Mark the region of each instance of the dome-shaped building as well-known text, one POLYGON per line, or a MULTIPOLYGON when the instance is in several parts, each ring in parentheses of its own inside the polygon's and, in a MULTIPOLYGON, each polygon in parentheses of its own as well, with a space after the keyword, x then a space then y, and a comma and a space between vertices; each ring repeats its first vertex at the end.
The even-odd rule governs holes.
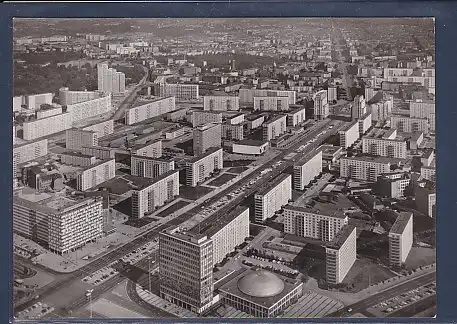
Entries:
POLYGON ((278 276, 271 272, 260 269, 252 272, 239 279, 238 283, 238 287, 240 291, 247 295, 255 297, 267 297, 276 296, 284 290, 284 283, 278 276))

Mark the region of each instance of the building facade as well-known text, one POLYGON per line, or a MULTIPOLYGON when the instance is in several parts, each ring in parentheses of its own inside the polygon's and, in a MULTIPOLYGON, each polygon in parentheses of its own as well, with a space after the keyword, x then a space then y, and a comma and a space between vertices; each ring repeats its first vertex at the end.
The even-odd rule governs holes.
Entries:
POLYGON ((80 150, 84 147, 98 146, 98 137, 97 133, 93 131, 88 131, 74 128, 70 128, 72 129, 67 130, 65 135, 66 145, 66 149, 71 150, 80 150))
POLYGON ((255 89, 240 89, 239 91, 240 103, 245 104, 254 104, 254 97, 289 97, 289 105, 296 104, 296 91, 280 90, 255 89))
POLYGON ((340 146, 345 149, 350 147, 358 140, 360 135, 359 130, 359 123, 357 120, 352 122, 344 129, 339 131, 340 146))
POLYGON ((186 185, 195 187, 209 177, 216 170, 221 170, 223 167, 223 153, 222 148, 210 148, 206 153, 191 160, 185 163, 186 181, 186 185))
POLYGON ((389 232, 389 260, 391 265, 396 266, 401 266, 405 262, 410 251, 412 246, 413 240, 413 217, 412 213, 408 212, 401 212, 398 216, 391 229, 389 232))
POLYGON ((60 154, 61 162, 65 164, 70 165, 85 167, 88 167, 96 163, 96 159, 95 156, 92 156, 88 155, 78 152, 65 152, 60 154))
POLYGON ((160 83, 155 85, 156 86, 155 90, 157 95, 161 97, 167 97, 171 96, 175 97, 177 101, 198 100, 199 98, 199 84, 176 84, 160 83))
POLYGON ((395 158, 405 159, 407 155, 407 144, 405 140, 395 139, 376 138, 367 136, 362 138, 362 152, 367 153, 374 156, 382 156, 386 157, 395 158))
POLYGON ((192 114, 192 121, 193 127, 195 127, 210 123, 222 123, 222 113, 218 112, 210 111, 193 111, 192 114))
POLYGON ((342 157, 340 160, 340 176, 344 178, 375 182, 380 174, 389 173, 391 164, 391 159, 383 157, 342 157))
POLYGON ((106 160, 86 168, 79 173, 77 177, 77 190, 84 191, 94 187, 98 185, 115 177, 115 158, 110 160, 106 160))
POLYGON ((126 111, 125 116, 125 121, 127 125, 132 125, 148 119, 162 115, 175 110, 175 97, 166 97, 164 98, 159 98, 145 103, 141 103, 136 106, 131 108, 126 111))
POLYGON ((244 129, 243 125, 239 124, 234 125, 232 124, 225 123, 221 125, 222 129, 222 138, 230 140, 233 140, 240 141, 244 139, 244 129))
POLYGON ((276 138, 285 133, 286 133, 286 115, 279 115, 268 121, 263 124, 262 123, 263 131, 263 140, 268 141, 269 141, 276 138))
POLYGON ((83 147, 81 149, 81 153, 92 156, 94 156, 98 159, 103 160, 115 159, 115 151, 112 149, 108 147, 94 146, 83 147))
POLYGON ((198 127, 193 130, 193 150, 194 156, 198 156, 204 154, 208 149, 213 148, 221 148, 222 129, 220 124, 216 124, 209 124, 203 125, 198 127))
POLYGON ((67 112, 62 114, 52 116, 23 123, 23 136, 24 140, 33 140, 42 137, 50 135, 56 133, 64 131, 72 127, 72 122, 73 122, 71 113, 67 112))
POLYGON ((145 156, 131 155, 131 175, 147 178, 155 178, 160 176, 165 173, 166 173, 175 169, 175 164, 173 160, 156 158, 145 156))
POLYGON ((262 222, 271 217, 284 206, 288 204, 289 200, 292 199, 292 176, 288 174, 281 174, 275 178, 262 189, 254 195, 255 206, 255 222, 262 222))
POLYGON ((302 107, 287 113, 287 126, 294 127, 303 123, 306 119, 305 107, 302 107))
POLYGON ((100 91, 115 94, 121 94, 125 92, 125 74, 121 72, 117 72, 116 69, 109 68, 107 63, 102 63, 97 65, 98 89, 100 91))
POLYGON ((132 155, 144 156, 147 157, 155 158, 159 158, 161 157, 163 153, 162 144, 162 140, 152 140, 152 141, 145 144, 141 144, 133 146, 130 151, 132 155))
POLYGON ((226 95, 228 96, 204 96, 203 99, 203 104, 204 110, 215 111, 238 111, 239 109, 239 104, 240 100, 238 96, 232 96, 226 95))
POLYGON ((328 284, 336 285, 342 282, 353 265, 356 260, 356 228, 352 225, 344 225, 339 231, 332 241, 325 246, 326 254, 326 280, 328 284))
POLYGON ((296 163, 293 168, 293 188, 296 190, 302 190, 316 177, 322 172, 322 160, 323 154, 321 150, 317 151, 312 151, 301 160, 296 163))
POLYGON ((314 120, 322 120, 328 117, 329 115, 329 106, 328 102, 327 91, 326 90, 322 90, 313 95, 314 107, 314 120))
POLYGON ((420 131, 428 134, 430 130, 429 122, 427 118, 422 118, 410 117, 398 115, 394 115, 390 117, 391 127, 396 129, 400 132, 412 133, 420 131))
POLYGON ((262 97, 254 97, 254 110, 265 111, 285 111, 289 110, 289 101, 288 97, 280 97, 264 96, 262 97))
POLYGON ((59 89, 59 96, 60 104, 63 106, 71 105, 95 99, 99 97, 100 96, 100 92, 96 91, 70 91, 68 87, 64 87, 59 89))
POLYGON ((357 120, 367 112, 366 109, 366 101, 364 97, 359 95, 357 95, 354 99, 352 105, 351 114, 352 120, 357 120))

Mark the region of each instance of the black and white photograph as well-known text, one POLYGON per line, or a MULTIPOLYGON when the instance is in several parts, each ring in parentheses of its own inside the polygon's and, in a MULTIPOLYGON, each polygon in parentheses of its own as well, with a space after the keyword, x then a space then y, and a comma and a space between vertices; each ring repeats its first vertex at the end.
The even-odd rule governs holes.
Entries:
POLYGON ((435 20, 431 18, 13 18, 12 148, 13 306, 15 320, 115 319, 186 320, 218 319, 377 318, 393 317, 428 318, 436 315, 436 295, 435 20))

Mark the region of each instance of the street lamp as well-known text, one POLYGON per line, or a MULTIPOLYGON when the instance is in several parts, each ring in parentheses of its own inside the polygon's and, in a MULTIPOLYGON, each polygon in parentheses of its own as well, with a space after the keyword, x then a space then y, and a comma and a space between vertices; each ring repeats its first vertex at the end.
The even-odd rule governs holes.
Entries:
POLYGON ((92 303, 92 298, 91 300, 92 293, 94 289, 89 289, 87 290, 86 291, 86 296, 89 300, 90 316, 91 320, 93 316, 92 303))

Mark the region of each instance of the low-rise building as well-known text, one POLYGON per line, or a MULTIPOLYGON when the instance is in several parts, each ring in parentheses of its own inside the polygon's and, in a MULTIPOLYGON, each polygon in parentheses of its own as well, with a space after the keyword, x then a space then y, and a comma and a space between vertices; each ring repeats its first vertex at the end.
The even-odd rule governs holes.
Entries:
POLYGON ((352 225, 344 225, 339 231, 335 237, 330 242, 325 245, 326 255, 326 280, 328 284, 336 285, 341 283, 344 279, 356 260, 356 228, 352 225))
POLYGON ((223 167, 223 153, 222 148, 211 148, 202 155, 196 157, 190 160, 185 163, 186 181, 186 185, 195 187, 209 177, 210 177, 213 172, 217 170, 221 170, 223 167))
POLYGON ((245 140, 243 140, 236 143, 233 143, 232 150, 233 153, 247 155, 261 155, 266 152, 269 148, 269 142, 267 141, 245 140))
POLYGON ((411 183, 411 178, 408 173, 400 172, 392 172, 394 173, 382 174, 378 177, 376 185, 376 191, 378 195, 382 197, 395 198, 405 197, 405 190, 413 185, 411 183))
POLYGON ((313 151, 308 154, 302 159, 295 163, 293 169, 293 186, 295 190, 302 190, 316 177, 322 172, 322 151, 321 150, 317 151, 313 151))
POLYGON ((396 266, 401 266, 406 260, 408 256, 412 246, 413 240, 413 214, 410 212, 400 212, 397 218, 389 232, 389 260, 391 265, 396 266))
POLYGON ((288 174, 281 174, 273 179, 263 188, 258 191, 254 196, 255 204, 255 222, 262 222, 271 217, 284 206, 288 204, 289 200, 292 199, 292 177, 288 174))
POLYGON ((331 163, 333 163, 337 161, 342 154, 342 147, 338 146, 334 146, 330 144, 324 144, 319 148, 322 152, 322 159, 331 163))
POLYGON ((115 158, 110 160, 105 160, 90 166, 81 171, 77 176, 77 190, 84 191, 94 187, 98 185, 115 177, 115 158))

